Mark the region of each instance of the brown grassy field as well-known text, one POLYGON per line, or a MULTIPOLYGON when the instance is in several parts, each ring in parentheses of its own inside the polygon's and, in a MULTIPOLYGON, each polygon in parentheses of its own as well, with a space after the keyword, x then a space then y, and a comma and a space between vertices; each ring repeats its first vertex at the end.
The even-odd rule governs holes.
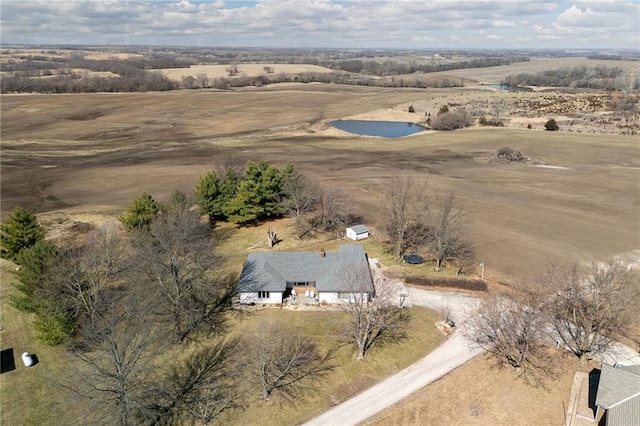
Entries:
MULTIPOLYGON (((592 112, 596 124, 583 133, 571 132, 563 122, 559 133, 539 130, 550 111, 528 111, 532 116, 508 116, 512 123, 505 128, 473 128, 447 133, 430 132, 395 140, 352 136, 328 127, 327 121, 348 117, 418 121, 444 103, 472 101, 479 92, 484 101, 507 94, 466 89, 389 89, 313 84, 286 84, 224 92, 206 90, 159 93, 51 95, 1 95, 1 217, 17 204, 35 209, 51 228, 69 220, 99 222, 119 212, 144 190, 165 201, 175 189, 192 191, 199 177, 220 163, 266 160, 281 165, 293 161, 300 171, 323 182, 339 183, 349 193, 355 209, 377 237, 377 186, 398 173, 428 173, 435 193, 454 191, 468 215, 479 262, 484 261, 487 278, 507 282, 539 272, 551 262, 599 260, 640 249, 640 145, 637 136, 616 135, 615 127, 598 124, 596 117, 611 115, 601 109, 592 112), (520 149, 541 166, 493 164, 486 160, 505 145, 520 149), (534 130, 523 129, 524 118, 534 123, 534 130), (405 112, 410 104, 416 104, 416 115, 405 112)), ((569 397, 565 377, 548 393, 523 387, 502 372, 488 372, 485 361, 474 360, 409 400, 406 407, 380 417, 380 424, 432 424, 443 418, 447 424, 532 424, 561 423, 563 400, 569 397), (527 411, 528 400, 546 408, 540 414, 527 411), (471 416, 471 403, 478 405, 480 414, 471 416)), ((33 345, 28 320, 2 306, 3 346, 25 347, 64 364, 64 352, 33 345)), ((13 401, 42 400, 52 391, 41 369, 2 375, 3 396, 11 375, 22 376, 13 401)), ((552 64, 535 60, 505 69, 498 67, 448 73, 482 82, 492 82, 519 70, 536 71, 552 64)), ((265 236, 262 228, 238 229, 229 262, 238 267, 246 255, 246 248, 265 236)), ((20 412, 3 398, 2 420, 18 418, 20 412)), ((315 241, 304 249, 332 249, 338 241, 315 241)), ((371 255, 385 258, 378 241, 367 242, 371 255)), ((41 424, 44 415, 39 411, 28 421, 41 424)), ((554 94, 550 104, 559 105, 563 94, 554 94)), ((6 297, 6 279, 3 275, 1 296, 6 297)), ((51 420, 62 414, 53 406, 51 420)), ((535 99, 535 94, 509 96, 535 99)), ((564 370, 575 368, 569 360, 564 370)), ((614 60, 609 66, 623 65, 614 60)))
MULTIPOLYGON (((295 74, 308 72, 319 73, 329 73, 334 70, 316 65, 302 64, 246 64, 237 64, 237 77, 254 77, 266 74, 263 68, 268 67, 272 68, 274 75, 282 73, 287 74, 295 74)), ((209 78, 228 77, 228 71, 229 65, 193 65, 188 68, 171 68, 158 70, 164 75, 171 79, 180 81, 183 76, 191 76, 195 78, 200 74, 206 74, 209 78)))
POLYGON ((409 397, 365 422, 364 425, 373 426, 445 425, 458 426, 521 425, 554 425, 561 426, 565 424, 565 412, 571 389, 574 372, 579 371, 589 372, 596 364, 580 365, 578 360, 565 354, 557 354, 556 365, 563 373, 555 380, 547 380, 544 387, 533 387, 516 378, 511 370, 495 368, 490 362, 482 356, 477 357, 436 382, 416 392, 409 397))
POLYGON ((602 259, 640 247, 640 146, 636 137, 511 129, 476 128, 446 133, 430 132, 396 140, 356 137, 327 129, 327 120, 379 111, 393 111, 393 106, 427 98, 437 103, 466 92, 462 89, 446 90, 387 89, 315 85, 303 85, 225 92, 201 91, 137 94, 29 95, 2 96, 2 216, 18 203, 42 212, 60 209, 72 213, 94 212, 112 214, 122 210, 134 197, 146 190, 162 201, 176 189, 191 191, 199 177, 219 163, 228 161, 265 160, 279 164, 294 162, 301 171, 322 181, 341 184, 351 195, 356 210, 375 230, 377 185, 400 172, 428 173, 438 192, 453 190, 468 213, 479 261, 485 261, 487 277, 503 280, 536 272, 552 261, 602 259), (505 145, 517 147, 530 157, 553 168, 491 164, 485 160, 505 145))

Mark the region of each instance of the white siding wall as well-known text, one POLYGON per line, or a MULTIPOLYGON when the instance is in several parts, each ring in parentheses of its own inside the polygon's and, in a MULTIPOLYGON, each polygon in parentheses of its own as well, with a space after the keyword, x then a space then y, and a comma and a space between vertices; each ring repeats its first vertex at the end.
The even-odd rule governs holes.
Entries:
POLYGON ((356 241, 368 238, 369 234, 368 232, 357 234, 356 233, 352 228, 346 228, 346 237, 356 241))
POLYGON ((255 303, 258 304, 278 304, 282 303, 282 292, 269 292, 269 298, 258 298, 258 292, 241 292, 240 295, 240 303, 245 304, 255 303))
MULTIPOLYGON (((332 304, 342 303, 344 299, 340 299, 337 292, 320 292, 319 295, 319 301, 320 303, 324 302, 332 304)), ((345 296, 345 293, 341 293, 341 295, 345 296)), ((365 299, 363 300, 366 300, 367 294, 365 294, 365 299)))

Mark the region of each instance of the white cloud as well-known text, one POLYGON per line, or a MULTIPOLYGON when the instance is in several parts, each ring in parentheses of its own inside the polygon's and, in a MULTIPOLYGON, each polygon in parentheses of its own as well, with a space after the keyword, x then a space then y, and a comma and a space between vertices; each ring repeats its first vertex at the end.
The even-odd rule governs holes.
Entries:
POLYGON ((640 27, 640 6, 637 2, 625 1, 585 1, 576 3, 567 7, 556 17, 554 21, 545 25, 534 25, 533 29, 538 35, 539 40, 546 41, 553 40, 563 42, 566 46, 571 43, 588 47, 607 47, 638 48, 630 40, 640 27))
POLYGON ((516 23, 512 21, 502 20, 496 20, 491 23, 492 27, 499 28, 508 28, 515 27, 516 23))
POLYGON ((151 1, 78 1, 11 0, 3 2, 0 26, 3 43, 32 43, 35 35, 43 42, 60 39, 75 43, 95 43, 106 38, 115 43, 148 43, 159 37, 163 43, 189 45, 246 45, 350 47, 354 44, 364 47, 412 47, 427 42, 441 42, 443 47, 491 47, 495 41, 495 47, 540 47, 540 40, 562 40, 567 47, 591 47, 590 37, 611 47, 637 47, 634 37, 638 29, 639 4, 634 1, 586 2, 515 1, 391 0, 356 0, 352 1, 322 0, 260 0, 239 4, 234 2, 195 0, 151 1), (477 38, 477 31, 490 32, 491 38, 477 38), (610 40, 603 39, 602 34, 610 34, 610 40))
POLYGON ((577 6, 573 5, 558 16, 557 21, 565 24, 576 25, 588 25, 594 22, 600 21, 604 18, 604 14, 595 12, 591 7, 587 7, 583 9, 578 8, 577 6))

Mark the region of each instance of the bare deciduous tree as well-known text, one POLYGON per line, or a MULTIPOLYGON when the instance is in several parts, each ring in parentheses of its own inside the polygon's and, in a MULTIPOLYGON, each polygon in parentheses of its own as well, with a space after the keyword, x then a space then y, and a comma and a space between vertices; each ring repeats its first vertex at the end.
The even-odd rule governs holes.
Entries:
POLYGON ((318 216, 316 220, 325 231, 333 231, 345 225, 349 216, 352 212, 347 198, 342 188, 334 185, 323 185, 320 189, 320 193, 318 203, 318 216))
POLYGON ((106 226, 94 230, 88 237, 82 250, 72 256, 67 256, 67 263, 69 267, 64 274, 64 283, 69 293, 75 301, 79 323, 83 329, 83 334, 89 334, 99 332, 96 328, 100 322, 100 316, 109 310, 115 299, 116 283, 120 275, 126 268, 126 248, 120 231, 116 227, 106 226))
POLYGON ((109 313, 101 317, 100 333, 94 333, 88 346, 76 347, 73 353, 81 361, 72 381, 66 387, 72 391, 73 395, 86 400, 91 408, 83 421, 93 424, 184 424, 200 422, 205 425, 240 407, 242 402, 237 393, 238 386, 234 381, 237 340, 205 347, 186 354, 179 348, 172 346, 163 328, 158 326, 150 312, 154 302, 148 299, 147 295, 132 286, 126 296, 122 297, 109 313), (178 360, 171 365, 167 360, 172 352, 179 355, 178 360))
POLYGON ((225 281, 214 276, 211 270, 211 257, 200 253, 199 249, 211 249, 207 232, 202 232, 198 214, 189 209, 190 202, 179 194, 151 225, 150 230, 136 234, 136 261, 146 269, 147 275, 120 274, 125 256, 122 242, 112 229, 100 230, 90 237, 87 245, 69 264, 63 288, 76 303, 81 339, 76 339, 71 350, 79 361, 72 389, 76 397, 85 398, 91 408, 85 422, 95 424, 165 424, 198 422, 207 423, 239 406, 231 369, 236 342, 223 343, 191 352, 184 346, 178 347, 172 344, 204 329, 218 334, 224 330, 225 318, 235 286, 235 281, 225 281), (168 364, 172 352, 180 355, 177 362, 168 364), (198 256, 206 257, 202 264, 193 259, 198 256), (166 338, 175 334, 179 339, 166 338))
POLYGON ((138 264, 145 279, 152 284, 149 290, 159 295, 155 313, 158 319, 166 321, 178 340, 193 339, 199 332, 222 333, 226 322, 226 313, 232 309, 232 300, 236 293, 235 276, 220 276, 215 272, 216 257, 209 227, 201 222, 199 213, 191 208, 191 202, 182 196, 177 196, 164 212, 151 225, 149 233, 140 233, 135 241, 138 258, 138 264))
POLYGON ((198 349, 185 359, 174 363, 161 382, 148 389, 145 398, 148 402, 144 413, 149 420, 151 424, 210 424, 211 422, 242 408, 242 400, 238 392, 238 387, 233 378, 239 376, 236 374, 239 343, 236 339, 198 349))
POLYGON ((113 424, 128 425, 133 424, 146 409, 145 395, 150 385, 150 380, 156 372, 158 354, 164 353, 167 348, 167 341, 159 329, 153 327, 153 319, 148 313, 148 299, 144 293, 132 291, 106 314, 100 317, 99 333, 94 333, 85 340, 86 346, 74 348, 73 353, 81 362, 76 364, 71 376, 73 380, 66 386, 75 396, 87 401, 92 409, 87 412, 90 417, 84 420, 94 424, 113 424))
POLYGON ((547 329, 548 325, 545 314, 544 296, 535 291, 536 286, 527 288, 520 285, 512 295, 492 295, 481 302, 476 311, 469 315, 466 321, 465 333, 470 340, 483 349, 494 359, 497 365, 502 366, 507 365, 514 368, 518 375, 531 384, 541 384, 545 377, 554 375, 548 353, 547 329))
POLYGON ((388 241, 393 247, 393 254, 399 259, 410 248, 422 244, 427 238, 426 226, 428 222, 429 192, 429 186, 425 177, 399 176, 390 179, 380 187, 381 228, 384 232, 388 241))
POLYGON ((249 382, 255 383, 261 392, 260 396, 262 400, 267 400, 275 395, 290 402, 302 397, 317 386, 333 368, 330 362, 332 352, 322 355, 314 342, 309 338, 294 330, 287 329, 277 322, 261 322, 255 331, 245 339, 247 373, 249 382))
POLYGON ((590 358, 607 350, 613 342, 614 338, 625 334, 638 318, 638 304, 640 300, 640 279, 637 270, 615 261, 610 261, 605 264, 593 264, 587 267, 574 266, 562 268, 552 268, 545 277, 547 284, 555 291, 551 300, 550 320, 553 328, 562 344, 582 360, 590 358))
POLYGON ((293 175, 288 177, 284 185, 284 196, 282 203, 286 211, 289 215, 294 217, 296 230, 296 237, 300 239, 310 230, 303 228, 304 215, 314 210, 318 201, 319 195, 318 187, 316 183, 298 172, 294 171, 293 175))
POLYGON ((583 360, 606 351, 618 336, 624 335, 638 319, 637 305, 640 300, 640 281, 637 271, 619 262, 611 261, 606 264, 595 264, 585 267, 574 265, 550 268, 545 274, 525 286, 517 286, 510 295, 496 296, 482 302, 477 312, 469 316, 467 333, 471 340, 488 351, 499 364, 513 366, 528 379, 537 384, 544 377, 555 373, 548 355, 550 343, 555 341, 583 360))
POLYGON ((458 260, 458 272, 473 259, 473 244, 468 236, 467 222, 465 212, 455 207, 455 196, 453 193, 440 201, 438 210, 434 211, 434 217, 429 228, 428 233, 427 244, 433 257, 436 261, 435 269, 439 272, 444 262, 452 260, 458 260))
POLYGON ((239 67, 235 64, 231 64, 224 70, 229 74, 227 75, 231 77, 237 75, 239 71, 238 68, 239 67))
POLYGON ((206 88, 210 87, 210 80, 207 74, 205 73, 200 73, 196 76, 199 86, 202 88, 206 88))
POLYGON ((503 114, 508 110, 510 106, 510 102, 508 98, 504 97, 495 97, 491 104, 492 112, 495 119, 499 119, 502 118, 503 114))
POLYGON ((341 270, 341 274, 344 280, 352 283, 351 292, 343 300, 341 308, 347 315, 347 320, 340 330, 339 337, 340 341, 347 344, 354 344, 357 350, 357 360, 363 360, 366 354, 372 346, 395 342, 406 338, 406 327, 411 318, 410 313, 401 306, 400 299, 395 287, 384 280, 381 274, 375 273, 373 289, 371 285, 371 273, 368 266, 364 266, 341 270))

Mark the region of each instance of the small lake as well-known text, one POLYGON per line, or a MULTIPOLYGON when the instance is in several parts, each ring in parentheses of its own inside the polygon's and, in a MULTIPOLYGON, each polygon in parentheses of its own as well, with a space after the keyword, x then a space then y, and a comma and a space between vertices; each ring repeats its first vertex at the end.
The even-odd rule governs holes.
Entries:
POLYGON ((377 136, 387 138, 398 138, 427 130, 423 127, 413 123, 405 122, 383 121, 349 120, 338 120, 330 123, 334 128, 358 135, 377 136))
POLYGON ((500 90, 514 91, 518 91, 529 92, 534 90, 528 87, 518 86, 512 86, 500 84, 488 84, 487 87, 489 87, 500 90))

